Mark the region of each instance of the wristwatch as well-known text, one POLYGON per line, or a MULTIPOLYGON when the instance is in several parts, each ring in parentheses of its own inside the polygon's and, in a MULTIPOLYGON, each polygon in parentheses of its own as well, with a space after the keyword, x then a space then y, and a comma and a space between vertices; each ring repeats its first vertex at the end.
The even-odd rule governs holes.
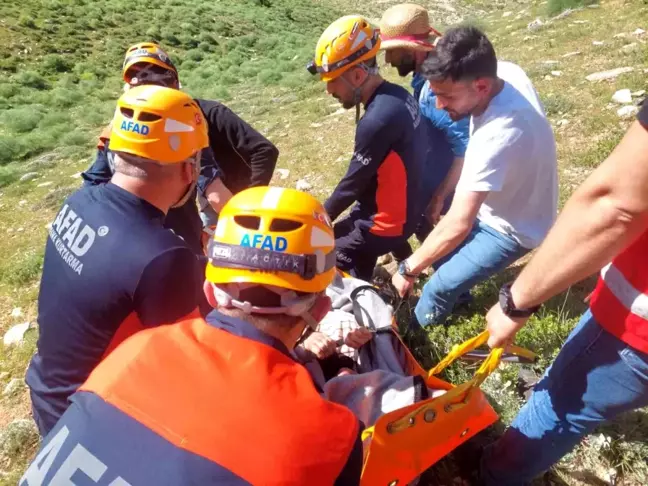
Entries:
POLYGON ((411 270, 407 261, 408 260, 403 260, 398 266, 398 273, 405 278, 410 279, 414 279, 418 278, 418 274, 414 274, 411 270))
POLYGON ((540 308, 540 305, 524 309, 520 309, 516 307, 512 297, 511 291, 512 283, 508 283, 501 287, 499 294, 499 300, 500 306, 504 314, 510 317, 520 317, 524 318, 530 316, 540 308))

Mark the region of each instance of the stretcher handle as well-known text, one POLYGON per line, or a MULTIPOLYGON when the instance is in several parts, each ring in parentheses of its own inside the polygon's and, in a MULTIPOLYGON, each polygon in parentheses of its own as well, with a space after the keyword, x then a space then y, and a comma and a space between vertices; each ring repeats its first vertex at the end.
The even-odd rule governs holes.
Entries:
MULTIPOLYGON (((458 359, 465 354, 473 351, 488 342, 489 335, 488 331, 483 331, 482 333, 460 344, 454 345, 448 354, 435 366, 428 371, 428 377, 437 375, 458 359)), ((482 368, 486 364, 493 355, 495 350, 492 350, 490 354, 486 359, 482 365, 482 368)), ((499 354, 501 357, 501 352, 499 354)))

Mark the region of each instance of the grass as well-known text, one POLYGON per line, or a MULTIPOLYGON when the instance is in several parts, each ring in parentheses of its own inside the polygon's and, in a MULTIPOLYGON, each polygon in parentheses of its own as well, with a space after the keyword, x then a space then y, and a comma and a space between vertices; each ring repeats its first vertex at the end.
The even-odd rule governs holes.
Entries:
MULTIPOLYGON (((303 68, 321 31, 336 17, 356 11, 376 20, 395 1, 317 0, 240 0, 225 2, 174 0, 146 0, 133 4, 118 0, 96 1, 28 0, 0 3, 0 236, 0 331, 20 322, 35 321, 38 280, 47 227, 65 197, 80 185, 78 174, 92 160, 92 145, 102 125, 108 121, 122 86, 119 74, 123 53, 131 43, 147 39, 161 41, 178 65, 184 89, 195 96, 221 100, 270 138, 281 151, 278 167, 291 170, 288 178, 274 183, 292 187, 302 178, 310 182, 315 196, 325 200, 343 173, 353 149, 353 111, 345 112, 303 68), (36 172, 34 179, 20 181, 27 172, 36 172), (11 317, 15 308, 21 308, 21 317, 11 317)), ((500 0, 496 2, 469 0, 462 3, 427 2, 434 25, 441 28, 463 21, 476 21, 487 31, 501 59, 517 62, 528 72, 540 94, 556 134, 561 172, 561 202, 605 158, 630 123, 618 118, 610 99, 617 89, 645 90, 645 38, 631 34, 639 27, 648 30, 648 7, 639 0, 610 0, 595 8, 586 8, 556 20, 550 12, 552 2, 500 0), (584 80, 589 73, 628 65, 635 70, 614 80, 595 83, 584 80), (544 23, 536 30, 526 28, 537 17, 544 23)), ((641 409, 599 429, 546 476, 555 484, 580 485, 602 484, 611 468, 619 485, 648 485, 647 451, 648 417, 641 409)), ((582 301, 593 285, 590 280, 552 301, 519 336, 519 343, 539 353, 541 362, 526 371, 539 376, 557 353, 585 306, 582 301)), ((484 329, 484 311, 495 302, 499 284, 513 277, 515 268, 475 289, 475 301, 452 318, 451 325, 430 330, 428 345, 414 350, 423 364, 432 365, 454 345, 484 329)), ((483 386, 503 420, 494 434, 512 419, 524 400, 514 388, 521 368, 503 365, 483 386)), ((0 443, 0 484, 15 484, 36 446, 28 433, 20 440, 0 443)), ((4 387, 12 378, 21 378, 37 341, 33 331, 21 347, 0 348, 0 384, 4 387)), ((23 392, 10 398, 0 397, 0 428, 29 416, 29 397, 23 392)), ((428 484, 452 484, 452 475, 462 473, 452 461, 444 461, 430 472, 428 484)), ((461 363, 449 367, 444 376, 456 383, 467 379, 474 370, 461 363)), ((390 68, 382 69, 390 80, 405 84, 390 68)))

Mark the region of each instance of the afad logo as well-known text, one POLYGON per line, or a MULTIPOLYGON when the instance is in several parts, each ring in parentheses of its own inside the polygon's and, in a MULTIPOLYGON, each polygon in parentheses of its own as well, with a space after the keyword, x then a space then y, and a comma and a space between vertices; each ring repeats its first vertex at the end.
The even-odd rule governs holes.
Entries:
POLYGON ((282 237, 277 237, 273 239, 270 235, 256 234, 245 234, 242 238, 240 245, 242 247, 258 248, 266 250, 281 252, 285 251, 288 245, 286 238, 282 237))
POLYGON ((121 124, 120 129, 124 131, 135 133, 142 135, 148 135, 150 130, 148 125, 138 123, 131 120, 128 121, 124 119, 121 124))

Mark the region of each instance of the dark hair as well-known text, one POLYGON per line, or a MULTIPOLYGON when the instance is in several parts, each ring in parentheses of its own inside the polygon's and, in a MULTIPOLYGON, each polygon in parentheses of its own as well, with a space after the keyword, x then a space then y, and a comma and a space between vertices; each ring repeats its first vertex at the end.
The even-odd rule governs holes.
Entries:
POLYGON ((449 78, 453 81, 468 81, 485 77, 495 78, 497 74, 497 60, 494 48, 484 33, 475 27, 466 26, 449 29, 440 39, 435 48, 424 62, 421 69, 423 76, 429 80, 436 81, 442 81, 449 78))

